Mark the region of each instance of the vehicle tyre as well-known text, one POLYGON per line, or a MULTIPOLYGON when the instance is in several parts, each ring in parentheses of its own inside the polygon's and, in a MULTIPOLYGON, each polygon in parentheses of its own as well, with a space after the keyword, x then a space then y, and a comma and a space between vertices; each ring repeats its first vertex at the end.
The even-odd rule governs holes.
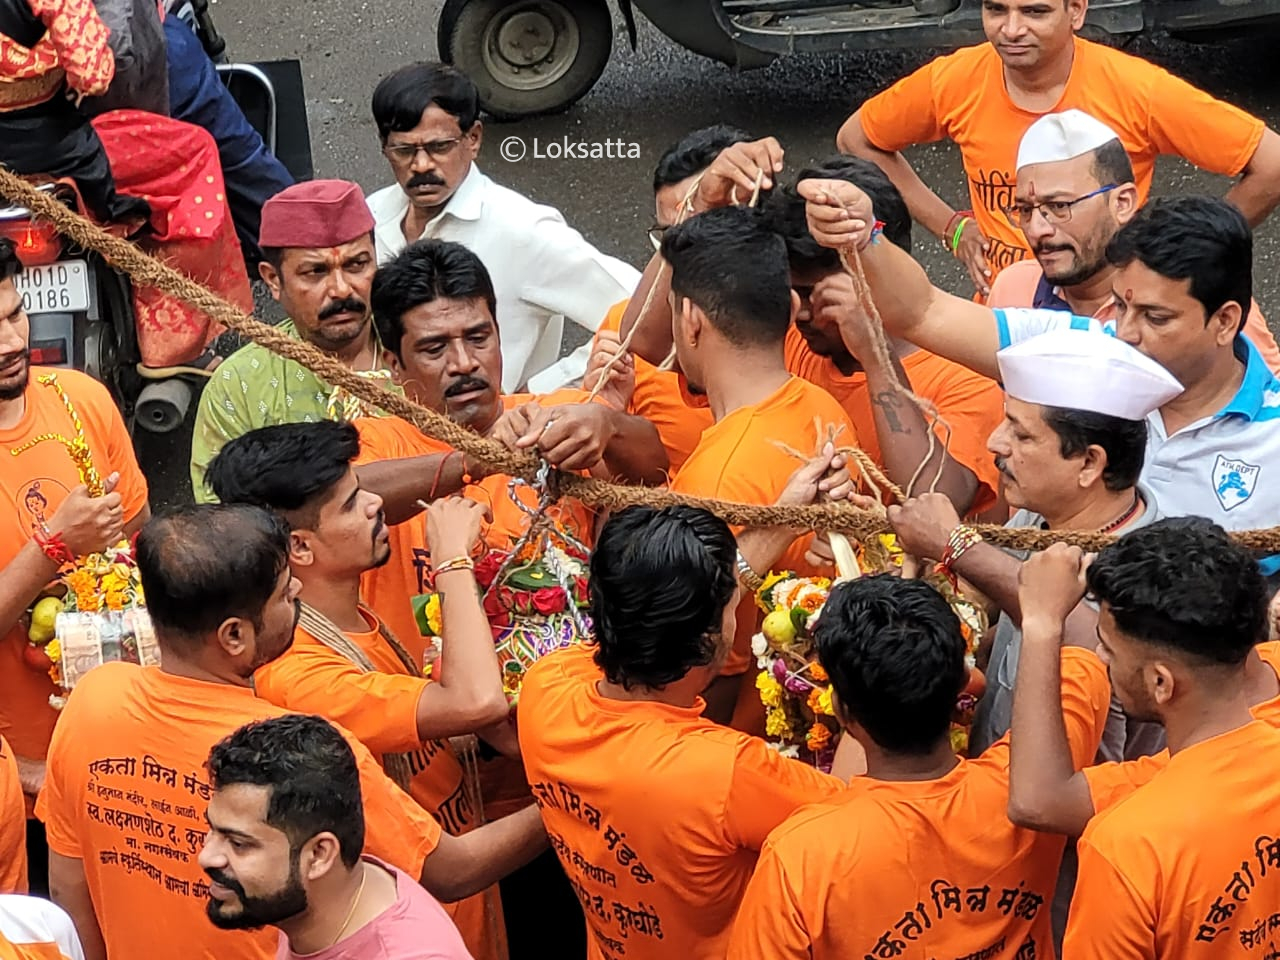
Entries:
POLYGON ((499 121, 562 111, 584 96, 600 77, 608 61, 613 41, 611 15, 603 0, 448 0, 438 23, 438 44, 442 58, 468 75, 477 86, 481 107, 499 121))

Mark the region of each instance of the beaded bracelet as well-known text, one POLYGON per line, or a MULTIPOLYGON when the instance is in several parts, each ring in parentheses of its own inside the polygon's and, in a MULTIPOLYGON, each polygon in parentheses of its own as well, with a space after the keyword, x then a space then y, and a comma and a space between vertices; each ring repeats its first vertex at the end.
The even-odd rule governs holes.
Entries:
POLYGON ((951 532, 939 563, 939 568, 954 585, 955 577, 953 570, 954 564, 971 548, 982 540, 981 535, 973 528, 965 524, 959 524, 951 532))

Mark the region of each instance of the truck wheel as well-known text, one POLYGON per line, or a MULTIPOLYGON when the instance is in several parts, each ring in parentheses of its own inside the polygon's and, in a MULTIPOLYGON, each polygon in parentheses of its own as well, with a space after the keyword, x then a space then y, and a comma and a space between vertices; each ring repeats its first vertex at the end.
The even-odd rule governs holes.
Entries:
POLYGON ((605 0, 448 0, 438 22, 438 42, 442 58, 468 75, 477 86, 481 106, 496 119, 507 120, 564 110, 586 94, 601 76, 612 49, 612 23, 605 0))

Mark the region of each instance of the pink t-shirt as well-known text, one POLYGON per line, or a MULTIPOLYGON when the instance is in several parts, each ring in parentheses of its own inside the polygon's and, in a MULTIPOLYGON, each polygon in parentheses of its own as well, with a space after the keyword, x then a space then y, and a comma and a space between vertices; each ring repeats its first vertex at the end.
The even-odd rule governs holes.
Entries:
POLYGON ((473 960, 455 926, 441 905, 405 872, 367 855, 364 860, 391 873, 396 880, 397 900, 374 920, 333 946, 319 952, 305 955, 292 952, 285 934, 279 933, 277 960, 473 960))

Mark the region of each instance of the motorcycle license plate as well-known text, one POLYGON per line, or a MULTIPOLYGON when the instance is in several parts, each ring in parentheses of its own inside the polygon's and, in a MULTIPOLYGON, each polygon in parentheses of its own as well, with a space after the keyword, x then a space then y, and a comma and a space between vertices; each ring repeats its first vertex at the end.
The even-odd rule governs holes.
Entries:
POLYGON ((25 311, 29 314, 61 312, 81 312, 87 310, 90 302, 89 289, 89 276, 86 262, 82 260, 64 260, 47 265, 26 267, 15 279, 17 289, 22 298, 25 311))

